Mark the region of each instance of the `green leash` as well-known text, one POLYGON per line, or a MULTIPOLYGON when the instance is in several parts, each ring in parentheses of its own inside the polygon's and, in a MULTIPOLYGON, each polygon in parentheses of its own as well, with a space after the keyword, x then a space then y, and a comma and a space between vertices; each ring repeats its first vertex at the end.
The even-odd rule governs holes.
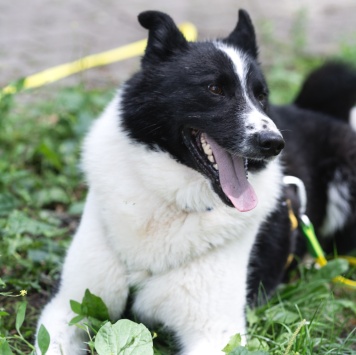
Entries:
MULTIPOLYGON (((325 258, 325 254, 316 236, 315 230, 313 225, 308 217, 305 213, 306 209, 307 199, 306 190, 304 184, 300 179, 293 176, 284 176, 284 183, 287 185, 292 185, 296 186, 300 202, 300 206, 299 215, 300 216, 299 223, 304 236, 307 241, 307 247, 310 254, 315 258, 315 262, 322 267, 328 263, 327 259, 325 258)), ((350 287, 356 289, 356 281, 346 278, 342 276, 338 276, 333 279, 334 283, 335 282, 341 283, 350 287)), ((339 256, 339 257, 347 260, 350 265, 356 265, 356 257, 346 256, 339 256)), ((290 219, 292 220, 297 219, 295 217, 290 219)))

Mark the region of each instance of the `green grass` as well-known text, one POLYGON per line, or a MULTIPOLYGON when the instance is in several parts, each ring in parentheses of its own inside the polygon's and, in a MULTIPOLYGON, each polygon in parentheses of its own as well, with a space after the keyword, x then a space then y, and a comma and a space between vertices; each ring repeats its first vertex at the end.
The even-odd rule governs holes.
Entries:
MULTIPOLYGON (((103 108, 113 94, 114 88, 95 90, 79 85, 74 87, 46 90, 42 89, 5 97, 0 102, 0 313, 0 354, 29 354, 32 350, 31 346, 40 309, 50 297, 58 281, 65 251, 77 226, 86 193, 86 188, 78 165, 81 140, 93 120, 103 108), (20 296, 21 289, 28 291, 26 296, 20 296), (27 303, 26 314, 23 305, 27 303)), ((344 271, 346 266, 337 260, 325 271, 303 266, 298 269, 288 285, 282 285, 269 303, 247 313, 251 339, 246 354, 259 350, 274 354, 356 354, 356 292, 330 282, 332 276, 344 271)), ((265 68, 272 95, 272 102, 285 103, 290 101, 296 93, 304 76, 311 70, 323 62, 323 58, 314 58, 303 53, 303 38, 297 38, 292 43, 300 43, 291 48, 280 47, 278 59, 265 68)), ((352 45, 342 44, 341 57, 346 60, 356 62, 356 51, 352 45)), ((356 270, 348 270, 348 276, 355 278, 356 270)), ((165 350, 156 350, 156 354, 164 354, 165 350)), ((163 338, 158 330, 158 341, 163 338)))
POLYGON ((113 94, 113 89, 103 91, 87 90, 81 86, 59 90, 49 95, 43 90, 38 90, 34 99, 26 94, 19 94, 14 97, 5 97, 0 104, 0 157, 0 277, 2 288, 0 298, 0 337, 8 337, 14 353, 24 354, 28 353, 28 346, 23 342, 16 338, 15 323, 16 308, 23 297, 11 297, 19 294, 22 289, 27 290, 26 298, 28 303, 27 316, 22 327, 25 338, 32 342, 38 310, 50 296, 58 280, 65 251, 78 222, 86 192, 78 164, 81 140, 91 122, 99 113, 113 94))

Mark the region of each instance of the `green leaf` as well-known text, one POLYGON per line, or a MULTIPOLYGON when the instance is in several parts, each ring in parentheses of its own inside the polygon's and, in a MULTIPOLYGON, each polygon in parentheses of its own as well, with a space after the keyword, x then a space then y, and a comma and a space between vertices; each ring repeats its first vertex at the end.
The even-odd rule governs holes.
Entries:
POLYGON ((19 306, 17 312, 16 318, 16 322, 15 326, 18 333, 20 333, 20 329, 24 321, 26 312, 27 302, 21 302, 19 306))
POLYGON ((286 324, 286 325, 291 324, 297 321, 300 317, 298 314, 287 310, 281 307, 274 307, 267 309, 265 313, 266 317, 275 322, 280 322, 286 324))
POLYGON ((267 342, 261 339, 255 338, 251 338, 253 339, 249 339, 247 346, 247 347, 249 351, 263 350, 268 351, 269 349, 267 342))
POLYGON ((6 285, 4 281, 0 278, 0 287, 5 287, 6 285))
POLYGON ((50 336, 47 330, 43 324, 40 325, 42 326, 40 326, 37 338, 38 345, 40 349, 42 355, 45 355, 49 347, 50 343, 50 336))
POLYGON ((255 324, 259 321, 259 318, 256 313, 256 309, 252 309, 249 307, 247 307, 246 311, 246 315, 247 321, 250 327, 251 326, 255 324))
POLYGON ((27 216, 26 214, 21 211, 15 210, 10 215, 8 219, 4 230, 7 235, 12 235, 23 234, 27 233, 32 235, 36 235, 55 236, 63 232, 63 230, 59 229, 57 226, 36 220, 27 216))
POLYGON ((10 194, 6 192, 0 194, 0 215, 6 216, 7 215, 17 207, 18 207, 19 203, 15 196, 13 196, 10 194))
POLYGON ((108 322, 108 320, 102 321, 95 318, 89 316, 87 319, 89 323, 90 328, 91 328, 96 334, 101 327, 102 327, 105 322, 108 322))
POLYGON ((356 303, 354 301, 343 299, 339 300, 335 300, 335 303, 339 305, 343 308, 344 308, 351 310, 355 315, 356 313, 356 303))
POLYGON ((119 321, 113 325, 108 321, 99 331, 95 339, 95 349, 99 355, 153 355, 153 346, 152 337, 148 329, 142 324, 138 324, 126 319, 119 321))
POLYGON ((68 213, 71 215, 81 215, 83 213, 85 202, 83 201, 79 201, 81 202, 76 202, 71 204, 69 208, 68 213))
POLYGON ((82 313, 81 308, 81 304, 78 302, 74 300, 70 300, 70 306, 73 312, 79 315, 82 313))
POLYGON ((222 351, 226 353, 229 353, 241 345, 241 335, 239 334, 235 334, 230 338, 229 342, 224 348, 222 351))
POLYGON ((250 351, 244 347, 240 346, 239 347, 234 349, 232 352, 228 353, 228 355, 271 355, 267 352, 263 351, 250 351))
POLYGON ((87 289, 83 298, 81 306, 81 314, 86 316, 87 317, 92 317, 102 321, 109 320, 109 317, 108 310, 105 304, 100 297, 96 296, 93 294, 87 289))
POLYGON ((344 273, 348 270, 349 266, 349 264, 347 260, 341 259, 336 259, 330 261, 315 274, 313 278, 316 279, 320 279, 330 281, 335 277, 340 275, 344 273))
POLYGON ((3 355, 13 355, 13 353, 10 348, 9 344, 7 343, 6 339, 0 339, 0 354, 3 355))
POLYGON ((40 206, 42 206, 56 202, 66 204, 70 202, 68 195, 63 188, 57 186, 53 186, 55 187, 44 188, 34 194, 33 197, 34 201, 40 206))
POLYGON ((235 349, 228 353, 228 355, 249 355, 252 353, 248 351, 245 347, 240 346, 236 348, 235 349))
POLYGON ((43 142, 37 147, 37 151, 43 155, 53 166, 60 170, 61 170, 62 167, 61 158, 60 154, 52 147, 47 142, 43 142))
POLYGON ((231 337, 229 342, 225 348, 222 351, 229 355, 268 355, 269 353, 264 351, 260 351, 261 347, 264 350, 268 350, 268 346, 266 342, 258 340, 259 339, 252 339, 252 341, 249 341, 248 345, 249 349, 245 347, 241 346, 241 335, 239 334, 235 334, 235 335, 231 337), (256 351, 251 351, 251 350, 255 350, 256 351))
POLYGON ((82 321, 85 317, 84 315, 80 315, 76 316, 70 320, 69 325, 74 325, 82 321))

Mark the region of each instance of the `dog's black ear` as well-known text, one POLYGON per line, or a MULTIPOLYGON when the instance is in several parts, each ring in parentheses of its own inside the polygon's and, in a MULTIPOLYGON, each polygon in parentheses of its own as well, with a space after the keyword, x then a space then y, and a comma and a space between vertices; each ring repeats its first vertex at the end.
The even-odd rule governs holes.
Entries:
POLYGON ((162 60, 168 59, 172 54, 178 50, 183 50, 188 47, 188 43, 173 21, 171 17, 164 13, 157 11, 147 11, 139 14, 138 19, 140 24, 145 28, 149 30, 148 42, 143 59, 143 63, 152 61, 157 62, 157 59, 162 60))
POLYGON ((251 56, 257 60, 258 52, 254 28, 250 17, 247 11, 240 9, 238 13, 238 20, 237 24, 235 28, 231 33, 224 41, 229 44, 233 45, 246 52, 251 56))

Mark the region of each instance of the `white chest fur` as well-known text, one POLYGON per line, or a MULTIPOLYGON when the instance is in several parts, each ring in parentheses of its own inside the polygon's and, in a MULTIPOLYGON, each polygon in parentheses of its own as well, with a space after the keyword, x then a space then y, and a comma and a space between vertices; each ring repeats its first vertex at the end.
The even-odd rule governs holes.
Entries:
MULTIPOLYGON (((232 208, 226 207, 212 190, 208 181, 202 175, 172 159, 167 153, 148 150, 144 145, 132 142, 120 128, 119 111, 119 100, 115 99, 94 126, 86 141, 83 161, 91 192, 95 195, 107 233, 108 241, 127 267, 129 272, 138 272, 144 270, 151 274, 161 273, 183 265, 196 258, 233 241, 239 241, 240 245, 247 244, 251 248, 259 226, 273 209, 280 193, 281 170, 278 161, 271 162, 267 169, 260 173, 250 176, 250 180, 260 201, 257 208, 249 212, 241 213, 232 208), (269 181, 267 189, 265 181, 269 181)), ((249 251, 244 248, 244 253, 249 251)))

